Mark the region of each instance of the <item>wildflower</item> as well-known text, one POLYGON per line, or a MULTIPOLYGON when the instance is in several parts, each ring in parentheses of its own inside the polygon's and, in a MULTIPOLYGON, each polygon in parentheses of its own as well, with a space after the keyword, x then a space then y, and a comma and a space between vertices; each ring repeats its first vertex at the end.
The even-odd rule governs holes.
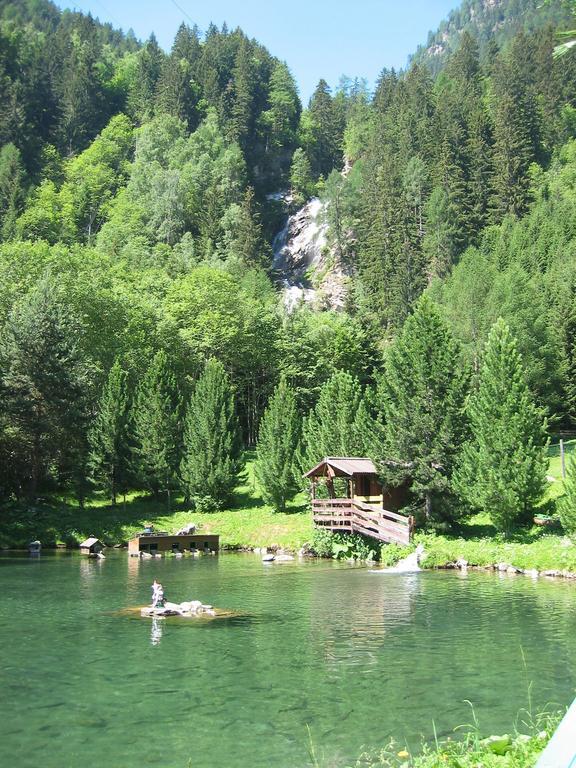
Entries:
POLYGON ((397 753, 399 758, 406 758, 410 756, 408 751, 404 750, 402 750, 397 753))

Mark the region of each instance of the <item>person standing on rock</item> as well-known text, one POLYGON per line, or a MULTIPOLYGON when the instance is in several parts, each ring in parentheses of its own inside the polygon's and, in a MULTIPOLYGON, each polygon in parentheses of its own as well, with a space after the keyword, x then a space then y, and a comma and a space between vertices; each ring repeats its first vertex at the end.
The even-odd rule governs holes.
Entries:
POLYGON ((164 603, 164 593, 162 584, 156 581, 155 579, 152 586, 152 608, 163 607, 164 603))

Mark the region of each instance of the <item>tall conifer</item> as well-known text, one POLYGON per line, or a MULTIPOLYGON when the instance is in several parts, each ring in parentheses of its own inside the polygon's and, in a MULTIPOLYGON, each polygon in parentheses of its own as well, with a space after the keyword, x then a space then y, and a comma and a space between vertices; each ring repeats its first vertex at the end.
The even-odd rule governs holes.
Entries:
POLYGON ((197 383, 187 408, 184 433, 184 449, 180 469, 185 491, 190 498, 202 499, 208 498, 213 505, 218 506, 227 500, 234 486, 237 472, 240 446, 233 394, 229 379, 221 362, 214 359, 209 359, 197 383))
POLYGON ((467 376, 461 365, 459 349, 450 332, 435 306, 426 296, 418 302, 414 312, 407 320, 400 334, 388 351, 384 372, 379 382, 377 404, 382 416, 384 439, 380 455, 375 456, 385 478, 396 485, 407 482, 417 503, 422 505, 427 519, 440 519, 449 517, 448 500, 451 494, 451 479, 454 462, 465 432, 464 405, 467 383, 467 376))
POLYGON ((128 438, 129 404, 127 385, 127 376, 117 358, 110 371, 101 395, 97 414, 91 426, 89 440, 91 448, 90 463, 93 474, 102 484, 112 499, 112 503, 116 504, 117 492, 126 493, 129 473, 129 445, 128 438))
POLYGON ((154 357, 137 390, 132 409, 132 420, 135 443, 133 450, 133 461, 135 470, 143 485, 156 495, 165 491, 170 505, 170 493, 176 483, 177 470, 181 453, 179 431, 181 403, 174 375, 171 370, 165 352, 159 351, 154 357))
POLYGON ((547 464, 546 455, 546 420, 542 410, 535 405, 525 380, 525 373, 515 340, 505 322, 500 318, 491 329, 486 346, 477 388, 470 398, 467 410, 470 421, 471 438, 464 448, 456 485, 462 497, 473 507, 488 511, 498 529, 507 532, 540 500, 544 489, 547 464))
POLYGON ((297 412, 295 395, 283 376, 272 396, 260 423, 257 449, 256 476, 259 482, 266 502, 272 504, 277 511, 284 513, 287 499, 300 487, 296 482, 297 467, 296 462, 300 430, 300 420, 297 412))
POLYGON ((302 469, 309 469, 324 457, 331 456, 358 456, 362 454, 362 440, 357 428, 356 420, 362 397, 361 388, 358 380, 345 371, 337 371, 322 387, 316 405, 304 421, 303 430, 303 444, 302 469))

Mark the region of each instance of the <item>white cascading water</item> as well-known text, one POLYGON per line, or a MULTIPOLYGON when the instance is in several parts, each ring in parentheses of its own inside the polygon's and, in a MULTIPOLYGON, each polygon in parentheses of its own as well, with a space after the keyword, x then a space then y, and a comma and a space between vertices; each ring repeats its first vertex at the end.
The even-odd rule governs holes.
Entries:
POLYGON ((322 257, 322 252, 326 245, 327 226, 322 215, 323 203, 317 198, 312 198, 309 202, 289 217, 284 227, 275 237, 273 243, 273 268, 280 278, 284 293, 284 301, 287 308, 291 309, 301 302, 313 303, 316 297, 316 291, 311 285, 308 273, 318 266, 322 257))
POLYGON ((410 573, 417 572, 422 570, 419 564, 424 554, 424 548, 422 544, 419 544, 414 552, 401 560, 394 566, 383 569, 373 570, 370 572, 377 573, 410 573))

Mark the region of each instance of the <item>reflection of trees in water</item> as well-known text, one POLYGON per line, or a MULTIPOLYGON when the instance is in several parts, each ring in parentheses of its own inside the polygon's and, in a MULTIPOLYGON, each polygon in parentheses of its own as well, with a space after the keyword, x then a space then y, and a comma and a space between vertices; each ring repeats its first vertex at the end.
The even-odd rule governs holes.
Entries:
POLYGON ((383 647, 390 632, 399 626, 410 625, 414 614, 414 601, 421 591, 421 577, 417 574, 391 574, 342 571, 338 575, 332 574, 335 584, 329 585, 323 579, 314 586, 311 604, 312 620, 310 625, 311 641, 315 644, 320 642, 325 659, 329 664, 376 665, 380 662, 383 647))
POLYGON ((440 692, 435 717, 438 728, 470 717, 465 700, 472 701, 482 729, 510 727, 519 709, 528 705, 529 690, 536 706, 543 706, 564 686, 567 692, 566 704, 570 700, 576 672, 576 650, 570 642, 576 628, 573 611, 567 610, 565 590, 555 591, 556 584, 534 583, 524 577, 474 573, 465 578, 446 573, 428 574, 422 580, 422 591, 417 602, 412 630, 404 642, 414 662, 406 667, 404 682, 405 688, 419 695, 430 689, 440 692))
POLYGON ((97 558, 90 558, 82 555, 79 559, 80 589, 82 599, 94 599, 99 585, 98 582, 102 573, 104 560, 97 558))

